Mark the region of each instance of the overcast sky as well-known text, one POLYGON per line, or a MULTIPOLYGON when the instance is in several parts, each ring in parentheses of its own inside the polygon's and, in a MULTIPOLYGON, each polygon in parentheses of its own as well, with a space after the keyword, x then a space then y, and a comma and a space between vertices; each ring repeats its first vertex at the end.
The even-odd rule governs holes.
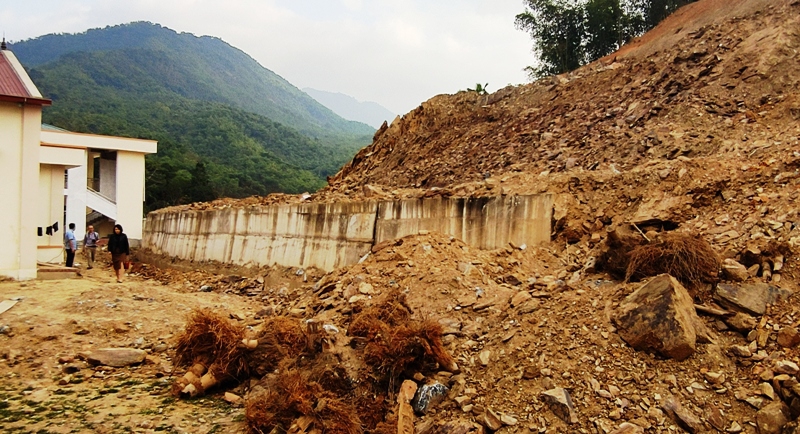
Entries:
POLYGON ((137 21, 150 21, 178 31, 218 37, 249 54, 263 66, 277 73, 297 87, 344 93, 362 101, 374 101, 399 114, 404 114, 436 94, 451 93, 488 82, 490 93, 507 85, 527 82, 523 67, 533 63, 532 42, 528 35, 514 27, 514 16, 525 9, 521 0, 147 0, 0 0, 0 28, 8 41, 18 41, 51 33, 78 33, 88 29, 137 21))

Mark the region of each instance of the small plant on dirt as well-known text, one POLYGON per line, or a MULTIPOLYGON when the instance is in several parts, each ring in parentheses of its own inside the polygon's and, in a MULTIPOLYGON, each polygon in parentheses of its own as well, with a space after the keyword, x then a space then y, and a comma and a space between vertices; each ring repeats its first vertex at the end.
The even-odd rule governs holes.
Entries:
POLYGON ((480 95, 484 95, 488 93, 488 83, 481 85, 480 83, 476 83, 476 85, 474 89, 472 88, 468 88, 467 91, 471 92, 475 92, 480 95))

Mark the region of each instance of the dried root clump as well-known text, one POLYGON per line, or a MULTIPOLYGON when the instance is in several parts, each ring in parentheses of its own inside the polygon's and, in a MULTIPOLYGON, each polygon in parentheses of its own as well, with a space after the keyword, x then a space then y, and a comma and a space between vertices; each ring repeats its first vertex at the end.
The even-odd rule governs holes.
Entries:
POLYGON ((630 228, 622 226, 608 232, 606 240, 606 248, 598 257, 597 266, 599 270, 605 271, 614 277, 621 280, 625 278, 631 258, 631 252, 638 247, 644 245, 647 241, 638 232, 634 231, 630 228))
POLYGON ((637 281, 647 277, 654 276, 665 273, 672 275, 688 288, 696 289, 707 283, 717 283, 721 262, 719 256, 705 239, 696 234, 686 233, 666 233, 657 241, 634 248, 630 255, 630 261, 627 266, 626 281, 637 281))
POLYGON ((201 395, 209 388, 223 381, 240 379, 249 375, 246 352, 241 344, 245 334, 245 328, 232 323, 227 319, 209 310, 194 310, 189 318, 185 330, 179 337, 176 347, 176 366, 191 366, 186 374, 173 384, 173 394, 180 396, 192 396, 201 395))
POLYGON ((251 433, 269 433, 278 427, 278 432, 292 431, 305 432, 314 429, 329 434, 356 434, 364 432, 357 409, 309 378, 300 371, 293 368, 267 377, 263 388, 253 393, 248 397, 245 412, 248 428, 251 433))
POLYGON ((308 345, 308 339, 299 321, 284 317, 277 317, 266 321, 261 331, 255 338, 256 345, 247 356, 248 364, 250 372, 260 377, 274 370, 284 358, 296 358, 306 350, 308 345))
POLYGON ((366 309, 354 318, 347 333, 363 345, 365 362, 382 378, 391 383, 410 367, 420 368, 432 362, 438 363, 442 368, 452 371, 457 371, 458 367, 453 358, 447 353, 442 342, 442 326, 434 320, 417 321, 410 318, 410 310, 405 306, 403 297, 393 293, 387 300, 375 307, 366 309))

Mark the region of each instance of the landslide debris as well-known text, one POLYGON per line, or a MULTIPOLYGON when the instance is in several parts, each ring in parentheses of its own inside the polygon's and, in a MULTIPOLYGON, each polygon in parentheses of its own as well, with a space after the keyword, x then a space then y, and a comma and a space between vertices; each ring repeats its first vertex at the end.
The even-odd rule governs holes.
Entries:
MULTIPOLYGON (((329 186, 314 195, 225 200, 181 208, 202 209, 311 201, 347 201, 442 196, 490 196, 549 192, 556 194, 552 244, 480 251, 444 234, 422 233, 379 245, 361 263, 325 274, 311 272, 307 280, 280 287, 263 275, 223 284, 220 276, 185 281, 186 290, 230 290, 261 299, 265 308, 238 320, 255 322, 280 315, 332 326, 334 345, 381 356, 363 359, 340 355, 349 382, 371 382, 388 373, 395 379, 358 402, 371 410, 357 416, 365 432, 391 431, 399 422, 403 400, 394 399, 405 379, 423 388, 437 383, 447 389, 440 401, 416 412, 413 423, 418 433, 508 432, 513 433, 606 433, 664 432, 795 433, 799 410, 800 310, 797 303, 800 178, 800 1, 703 0, 688 6, 621 52, 570 73, 482 96, 472 92, 436 96, 377 132, 374 141, 329 181, 329 186), (404 311, 416 321, 433 320, 442 327, 441 343, 459 372, 442 372, 426 363, 415 369, 384 362, 386 352, 371 351, 365 338, 390 335, 394 327, 358 328, 357 314, 373 310, 378 299, 397 292, 404 296, 404 311), (630 297, 652 282, 668 281, 671 300, 630 297), (619 322, 623 310, 651 320, 652 335, 639 323, 619 322), (662 351, 678 334, 668 326, 673 318, 680 318, 680 352, 662 351), (655 276, 666 271, 678 280, 655 276), (370 359, 379 369, 365 370, 370 359)), ((256 375, 260 386, 247 401, 251 431, 259 432, 273 427, 258 421, 278 419, 293 432, 314 432, 334 418, 342 422, 335 429, 349 433, 357 423, 351 416, 314 414, 321 401, 340 411, 341 396, 315 383, 308 369, 280 365, 274 373, 256 375), (276 396, 290 393, 305 397, 283 410, 272 405, 276 396)), ((414 354, 432 355, 421 345, 414 354)))

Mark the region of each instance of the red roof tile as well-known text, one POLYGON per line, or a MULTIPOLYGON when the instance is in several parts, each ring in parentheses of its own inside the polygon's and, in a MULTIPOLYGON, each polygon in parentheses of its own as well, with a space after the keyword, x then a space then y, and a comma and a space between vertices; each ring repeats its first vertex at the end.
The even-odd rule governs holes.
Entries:
POLYGON ((10 96, 28 98, 32 97, 24 84, 4 54, 0 51, 0 95, 5 96, 10 96))

